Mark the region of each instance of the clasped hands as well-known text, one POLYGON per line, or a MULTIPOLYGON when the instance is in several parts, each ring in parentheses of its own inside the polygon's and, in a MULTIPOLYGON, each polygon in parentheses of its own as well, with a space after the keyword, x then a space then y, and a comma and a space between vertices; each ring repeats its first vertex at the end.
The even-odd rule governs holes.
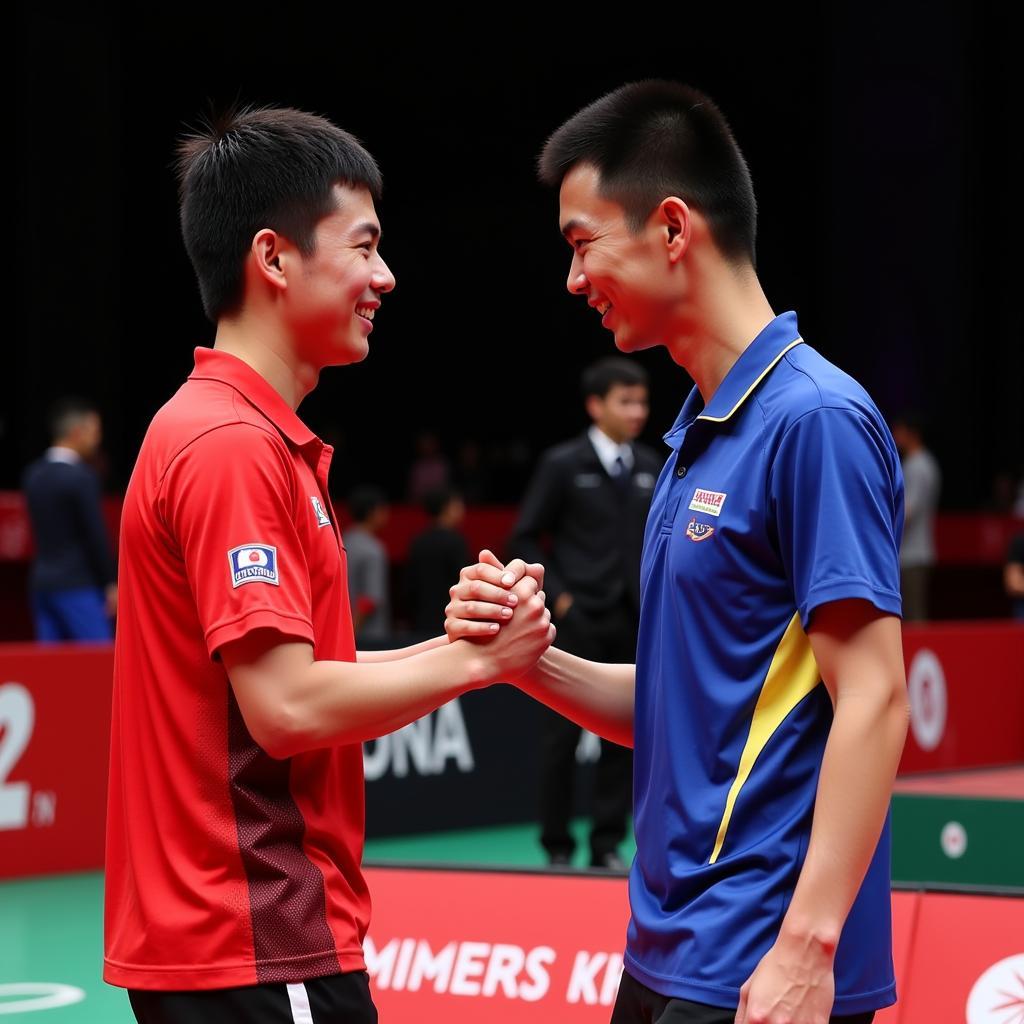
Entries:
POLYGON ((449 589, 451 599, 446 609, 445 629, 449 642, 470 641, 477 645, 485 666, 481 674, 486 681, 511 680, 530 670, 547 650, 555 638, 556 631, 545 603, 543 587, 544 569, 542 565, 515 559, 506 566, 487 549, 480 552, 478 563, 462 569, 459 582, 449 589))

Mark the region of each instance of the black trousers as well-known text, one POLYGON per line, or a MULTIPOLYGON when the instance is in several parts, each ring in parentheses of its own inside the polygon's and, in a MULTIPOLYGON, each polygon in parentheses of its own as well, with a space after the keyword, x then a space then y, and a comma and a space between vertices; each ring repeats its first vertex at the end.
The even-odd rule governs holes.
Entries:
MULTIPOLYGON (((549 856, 573 854, 575 842, 569 830, 569 822, 572 811, 576 748, 582 731, 580 727, 552 711, 544 708, 541 732, 541 792, 540 796, 541 842, 549 856)), ((601 757, 596 767, 590 847, 591 859, 595 861, 615 850, 625 837, 632 801, 632 750, 601 739, 601 757)), ((598 614, 586 613, 574 604, 564 618, 556 622, 557 632, 556 646, 568 652, 593 661, 609 663, 631 663, 635 662, 637 625, 635 615, 626 605, 598 614)))
MULTIPOLYGON (((623 972, 610 1024, 734 1024, 736 1011, 663 996, 653 991, 623 972)), ((830 1024, 870 1024, 874 1017, 873 1011, 862 1014, 830 1017, 830 1024)))
POLYGON ((129 990, 128 995, 138 1024, 377 1024, 377 1012, 370 995, 368 973, 350 972, 318 978, 294 985, 272 984, 200 991, 163 991, 129 990))

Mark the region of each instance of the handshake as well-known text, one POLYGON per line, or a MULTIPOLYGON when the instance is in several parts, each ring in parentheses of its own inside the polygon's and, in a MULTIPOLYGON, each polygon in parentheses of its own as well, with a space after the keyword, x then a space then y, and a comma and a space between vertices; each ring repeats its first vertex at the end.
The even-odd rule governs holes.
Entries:
POLYGON ((505 566, 487 549, 480 552, 478 564, 462 569, 458 583, 449 589, 450 601, 446 608, 445 630, 450 643, 472 643, 476 648, 477 667, 473 674, 480 686, 499 681, 510 681, 532 669, 554 641, 556 633, 543 591, 544 567, 539 564, 516 559, 505 566))

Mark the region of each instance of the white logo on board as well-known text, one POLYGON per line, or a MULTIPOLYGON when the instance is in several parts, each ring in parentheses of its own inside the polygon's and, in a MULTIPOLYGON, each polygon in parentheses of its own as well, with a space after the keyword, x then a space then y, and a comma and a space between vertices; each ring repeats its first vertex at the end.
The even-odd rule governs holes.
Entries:
POLYGON ((908 676, 908 687, 911 710, 911 727, 915 740, 923 751, 931 751, 939 745, 944 737, 947 715, 947 685, 940 660, 931 650, 921 649, 913 659, 908 676))
POLYGON ((965 828, 960 822, 950 821, 943 828, 940 835, 940 844, 945 855, 951 859, 959 859, 966 853, 968 842, 968 836, 965 828))
POLYGON ((367 782, 374 782, 390 772, 398 779, 409 775, 410 767, 415 774, 426 776, 443 774, 451 760, 459 771, 468 774, 476 769, 468 732, 457 698, 393 733, 365 743, 363 749, 364 773, 367 782))
POLYGON ((1020 1024, 1024 1019, 1024 953, 1018 953, 996 963, 983 973, 973 987, 967 1000, 966 1011, 967 1024, 1020 1024))
POLYGON ((57 793, 33 788, 28 780, 9 781, 32 738, 36 723, 35 705, 31 692, 18 682, 6 682, 0 686, 0 831, 47 827, 56 825, 57 793))

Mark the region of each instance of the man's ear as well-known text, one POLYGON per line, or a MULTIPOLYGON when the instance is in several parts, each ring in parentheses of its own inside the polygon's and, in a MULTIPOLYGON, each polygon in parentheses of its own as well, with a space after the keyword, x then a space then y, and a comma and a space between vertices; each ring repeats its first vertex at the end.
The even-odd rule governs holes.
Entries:
POLYGON ((675 196, 668 196, 660 203, 654 215, 659 219, 658 228, 663 231, 670 261, 674 263, 682 259, 690 245, 693 227, 691 211, 685 201, 675 196))
POLYGON ((287 289, 287 272, 293 247, 280 234, 268 228, 257 232, 252 241, 250 251, 255 272, 268 284, 275 288, 282 290, 287 289))

